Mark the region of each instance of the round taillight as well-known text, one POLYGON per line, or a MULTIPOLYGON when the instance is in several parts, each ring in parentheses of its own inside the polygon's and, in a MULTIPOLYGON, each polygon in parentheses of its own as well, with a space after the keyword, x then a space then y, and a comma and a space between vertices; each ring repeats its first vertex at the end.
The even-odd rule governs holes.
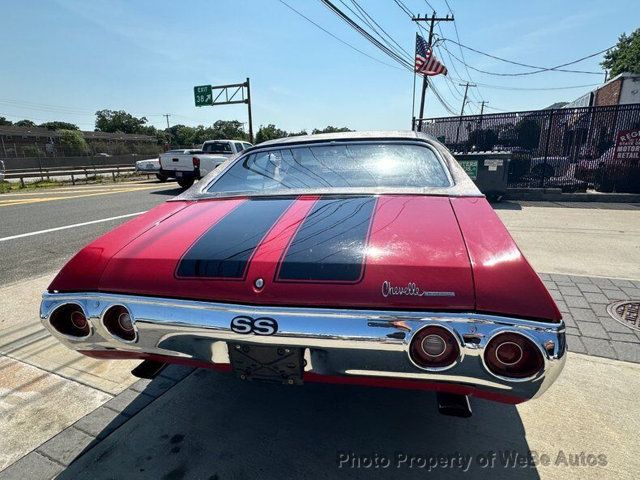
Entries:
POLYGON ((409 354, 414 363, 421 368, 432 369, 439 369, 448 367, 454 364, 458 359, 460 355, 460 347, 458 341, 452 332, 443 327, 433 325, 425 327, 419 330, 412 338, 409 349, 409 354))
POLYGON ((109 308, 104 314, 103 321, 104 326, 113 336, 126 341, 134 341, 136 338, 136 333, 130 313, 125 306, 116 305, 109 308))
POLYGON ((508 332, 504 332, 496 335, 488 342, 484 352, 485 365, 489 371, 498 376, 519 379, 528 378, 533 376, 543 369, 544 365, 544 361, 541 350, 531 340, 524 336, 516 333, 508 332))
POLYGON ((50 316, 49 321, 50 325, 58 332, 64 335, 80 338, 88 337, 91 332, 91 327, 81 307, 76 304, 66 304, 57 308, 50 316))

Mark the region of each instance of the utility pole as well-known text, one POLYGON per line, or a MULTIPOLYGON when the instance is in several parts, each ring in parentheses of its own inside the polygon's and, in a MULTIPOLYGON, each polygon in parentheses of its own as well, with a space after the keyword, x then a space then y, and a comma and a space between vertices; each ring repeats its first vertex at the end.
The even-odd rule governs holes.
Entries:
POLYGON ((457 145, 459 138, 459 134, 465 107, 469 87, 476 87, 476 85, 469 82, 464 83, 466 84, 459 84, 459 86, 464 86, 465 88, 464 96, 462 104, 461 111, 457 128, 456 137, 456 145, 457 145))
POLYGON ((166 119, 167 125, 167 129, 171 128, 170 127, 169 118, 171 114, 163 114, 163 115, 166 119))
MULTIPOLYGON (((436 17, 436 12, 433 10, 431 17, 419 17, 421 16, 412 17, 412 21, 417 22, 430 22, 429 30, 429 34, 427 43, 429 48, 432 49, 433 33, 435 23, 439 21, 454 21, 454 16, 449 14, 445 17, 436 17)), ((428 84, 428 80, 427 75, 423 75, 423 80, 419 115, 418 126, 418 130, 420 130, 422 125, 422 120, 424 116, 424 109, 425 97, 428 84)))
POLYGON ((481 100, 481 104, 480 115, 482 117, 484 109, 485 104, 490 103, 488 102, 483 100, 482 102, 481 100))
MULTIPOLYGON (((468 90, 469 87, 474 87, 478 86, 469 82, 464 83, 466 84, 459 84, 459 86, 464 86, 465 88, 464 96, 462 104, 460 116, 463 116, 467 98, 468 90)), ((484 103, 483 101, 483 105, 484 107, 484 103)))

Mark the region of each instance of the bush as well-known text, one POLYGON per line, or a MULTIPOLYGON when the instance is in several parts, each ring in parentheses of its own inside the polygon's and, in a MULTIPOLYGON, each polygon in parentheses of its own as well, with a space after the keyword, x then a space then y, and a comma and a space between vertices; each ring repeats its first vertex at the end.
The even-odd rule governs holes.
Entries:
POLYGON ((86 155, 89 151, 89 147, 81 132, 73 130, 60 130, 61 137, 60 138, 60 144, 69 155, 86 155))
POLYGON ((42 152, 40 148, 38 146, 34 145, 29 145, 21 147, 22 155, 26 157, 33 157, 42 156, 42 152))

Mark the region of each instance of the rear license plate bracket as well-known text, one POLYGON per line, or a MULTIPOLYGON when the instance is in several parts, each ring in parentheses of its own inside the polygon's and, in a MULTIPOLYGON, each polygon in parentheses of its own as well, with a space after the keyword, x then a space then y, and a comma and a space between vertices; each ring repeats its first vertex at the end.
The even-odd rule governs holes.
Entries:
POLYGON ((230 343, 229 348, 229 355, 233 373, 242 380, 255 380, 293 385, 301 385, 304 365, 303 350, 299 348, 272 346, 254 345, 238 343, 230 343))

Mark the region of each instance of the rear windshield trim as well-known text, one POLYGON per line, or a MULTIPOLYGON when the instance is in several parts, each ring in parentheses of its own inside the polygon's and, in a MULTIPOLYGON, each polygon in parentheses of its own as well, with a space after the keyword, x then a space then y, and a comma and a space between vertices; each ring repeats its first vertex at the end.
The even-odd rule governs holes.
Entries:
POLYGON ((336 141, 291 145, 275 145, 263 148, 254 148, 249 152, 241 154, 223 170, 201 189, 201 193, 214 197, 241 196, 270 196, 272 192, 276 195, 285 195, 289 192, 314 192, 325 193, 342 192, 346 193, 355 192, 373 193, 378 192, 396 191, 400 193, 418 190, 422 191, 426 188, 449 188, 455 184, 447 165, 443 160, 439 152, 429 144, 425 142, 406 141, 386 141, 374 140, 348 141, 336 141), (257 191, 209 192, 208 190, 234 165, 252 155, 265 152, 310 147, 350 145, 382 145, 380 144, 414 145, 428 149, 432 152, 443 171, 449 184, 441 187, 357 187, 351 188, 341 187, 298 189, 275 189, 267 191, 257 191))
POLYGON ((177 201, 207 199, 244 197, 248 198, 261 197, 273 197, 294 196, 314 194, 323 195, 380 195, 384 194, 457 196, 480 197, 484 196, 462 170, 450 154, 447 160, 442 157, 448 153, 442 146, 443 151, 430 141, 418 139, 377 139, 373 138, 358 140, 331 140, 302 142, 293 144, 275 144, 262 147, 258 145, 242 152, 217 169, 213 171, 190 189, 170 200, 177 201), (234 192, 209 192, 208 189, 234 165, 238 162, 244 161, 247 156, 260 152, 298 147, 313 146, 346 145, 360 144, 389 144, 416 145, 430 149, 440 163, 451 185, 443 187, 426 187, 422 188, 410 187, 362 187, 350 188, 276 189, 266 192, 262 191, 234 192))

